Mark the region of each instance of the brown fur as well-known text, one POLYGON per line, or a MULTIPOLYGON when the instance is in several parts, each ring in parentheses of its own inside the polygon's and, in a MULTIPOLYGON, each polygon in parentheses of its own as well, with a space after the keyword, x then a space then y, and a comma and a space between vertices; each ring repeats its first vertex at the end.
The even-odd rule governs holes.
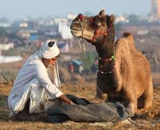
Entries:
POLYGON ((91 17, 84 17, 82 20, 78 17, 73 20, 71 27, 71 31, 74 36, 78 37, 82 37, 93 44, 95 46, 99 56, 103 59, 107 59, 114 55, 115 50, 115 59, 110 62, 104 65, 103 61, 99 59, 99 69, 105 72, 109 72, 113 67, 115 62, 115 70, 110 74, 104 74, 100 72, 97 73, 97 87, 98 85, 97 93, 97 97, 103 98, 103 93, 107 93, 107 99, 117 101, 122 101, 131 115, 134 115, 134 113, 140 114, 146 112, 150 109, 152 105, 153 95, 153 90, 150 66, 147 60, 140 51, 137 50, 134 44, 134 40, 132 34, 128 33, 124 33, 123 37, 116 41, 116 46, 114 40, 115 35, 114 22, 114 15, 109 16, 105 14, 103 9, 99 14, 93 17, 93 21, 94 22, 90 21, 91 17), (95 31, 102 32, 95 36, 95 31), (103 35, 107 31, 107 36, 103 35))
POLYGON ((123 95, 122 95, 125 99, 129 100, 131 107, 133 110, 131 111, 136 111, 136 113, 139 113, 139 111, 146 111, 151 107, 153 98, 153 90, 152 81, 149 63, 143 54, 140 52, 135 48, 133 38, 131 34, 126 37, 125 36, 117 41, 116 47, 115 58, 115 66, 118 79, 118 83, 119 85, 117 91, 123 93, 123 95), (139 110, 136 109, 138 108, 139 110))

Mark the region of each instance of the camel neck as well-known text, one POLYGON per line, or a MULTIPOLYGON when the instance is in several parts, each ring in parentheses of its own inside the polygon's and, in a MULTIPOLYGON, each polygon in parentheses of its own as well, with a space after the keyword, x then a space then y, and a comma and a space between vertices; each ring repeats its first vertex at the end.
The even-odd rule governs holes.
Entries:
POLYGON ((97 47, 96 45, 96 49, 98 53, 99 57, 104 58, 109 58, 114 55, 115 47, 115 42, 114 44, 115 40, 115 31, 114 26, 112 26, 110 31, 106 37, 103 43, 102 40, 100 42, 96 43, 97 47))
POLYGON ((97 43, 96 49, 98 53, 99 57, 99 71, 104 74, 113 73, 114 73, 114 61, 115 45, 115 30, 113 25, 110 31, 105 39, 106 40, 102 43, 97 43))

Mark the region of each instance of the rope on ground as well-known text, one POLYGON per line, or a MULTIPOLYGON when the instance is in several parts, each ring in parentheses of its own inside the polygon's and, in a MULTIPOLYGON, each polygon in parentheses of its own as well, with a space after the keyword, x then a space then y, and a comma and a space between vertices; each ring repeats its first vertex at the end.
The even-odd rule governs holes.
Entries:
MULTIPOLYGON (((80 39, 79 42, 80 49, 83 49, 83 54, 86 55, 86 51, 85 44, 83 43, 81 43, 80 39), (83 44, 83 48, 82 46, 83 44)), ((95 94, 92 89, 89 83, 87 81, 87 86, 89 87, 91 92, 92 92, 93 95, 95 95, 95 94)), ((99 87, 96 85, 96 87, 101 94, 103 94, 99 87)), ((82 38, 84 41, 83 33, 83 29, 82 32, 82 38)), ((88 77, 86 71, 84 71, 86 76, 87 77, 88 77)), ((89 68, 90 73, 91 72, 91 68, 89 68)))

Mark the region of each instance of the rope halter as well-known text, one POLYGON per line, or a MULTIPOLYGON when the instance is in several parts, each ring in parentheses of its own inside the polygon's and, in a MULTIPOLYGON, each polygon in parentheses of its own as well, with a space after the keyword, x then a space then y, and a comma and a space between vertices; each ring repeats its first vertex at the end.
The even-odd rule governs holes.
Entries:
POLYGON ((101 69, 105 67, 108 62, 111 63, 112 60, 113 62, 115 58, 115 55, 113 55, 109 58, 103 58, 99 57, 99 61, 100 60, 105 64, 102 66, 103 65, 99 66, 99 68, 98 72, 100 72, 102 74, 110 74, 114 72, 115 68, 115 61, 114 64, 114 65, 111 71, 107 72, 102 71, 101 69))

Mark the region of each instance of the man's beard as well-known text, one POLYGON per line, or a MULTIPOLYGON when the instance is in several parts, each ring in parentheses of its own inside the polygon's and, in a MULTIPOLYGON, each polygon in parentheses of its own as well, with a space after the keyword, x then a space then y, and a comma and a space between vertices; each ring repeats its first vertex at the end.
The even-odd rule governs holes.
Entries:
POLYGON ((49 64, 47 67, 47 68, 52 67, 54 67, 56 63, 52 64, 49 64))

